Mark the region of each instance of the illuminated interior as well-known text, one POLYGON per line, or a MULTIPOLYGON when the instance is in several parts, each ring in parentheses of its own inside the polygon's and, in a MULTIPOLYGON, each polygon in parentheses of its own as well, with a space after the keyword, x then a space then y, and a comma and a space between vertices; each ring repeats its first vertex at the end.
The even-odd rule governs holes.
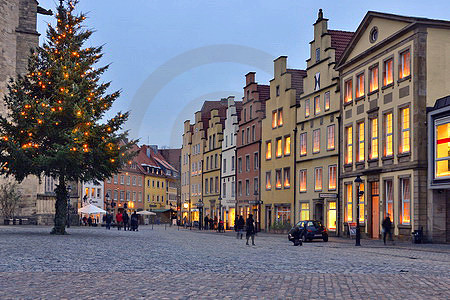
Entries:
POLYGON ((272 113, 272 128, 276 128, 277 126, 277 112, 275 111, 273 112, 272 113))
POLYGON ((392 83, 393 83, 393 61, 394 60, 390 59, 384 63, 384 86, 386 86, 392 83))
POLYGON ((272 154, 271 150, 272 150, 271 142, 267 142, 266 145, 266 159, 269 160, 272 158, 272 154))
POLYGON ((372 92, 378 90, 378 66, 371 69, 370 70, 370 77, 369 92, 372 92))
MULTIPOLYGON (((359 197, 359 220, 360 222, 364 222, 365 220, 365 201, 364 194, 360 196, 359 197)), ((359 191, 364 192, 365 185, 363 184, 365 183, 361 183, 359 187, 359 191)))
POLYGON ((300 191, 302 192, 306 192, 306 177, 307 171, 305 170, 301 170, 300 173, 300 191))
POLYGON ((352 163, 353 149, 352 129, 352 127, 351 126, 349 127, 347 127, 347 151, 345 161, 346 164, 350 164, 352 163))
POLYGON ((306 139, 306 133, 302 133, 300 136, 300 155, 305 155, 307 154, 306 139))
POLYGON ((276 142, 277 142, 276 154, 276 157, 281 157, 282 155, 282 142, 281 138, 279 140, 278 138, 276 142))
POLYGON ((310 115, 310 102, 308 98, 306 101, 305 99, 305 117, 309 117, 310 115))
POLYGON ((322 168, 316 168, 315 171, 315 191, 319 191, 322 190, 322 168))
POLYGON ((313 131, 313 140, 314 138, 313 145, 313 153, 321 152, 320 151, 320 129, 318 129, 313 131))
POLYGON ((359 126, 359 142, 358 157, 358 161, 360 162, 364 161, 365 157, 365 153, 364 149, 365 145, 364 140, 365 139, 364 124, 362 121, 358 126, 359 126))
POLYGON ((447 119, 447 123, 436 125, 436 140, 435 144, 436 150, 436 169, 435 174, 436 172, 436 178, 450 177, 450 119, 447 119))
POLYGON ((325 102, 324 100, 325 104, 325 111, 326 111, 330 109, 330 93, 328 92, 324 94, 325 102))
POLYGON ((290 136, 287 136, 285 139, 285 144, 284 155, 290 155, 291 150, 290 146, 291 148, 291 141, 290 136))
POLYGON ((371 159, 375 159, 378 158, 378 119, 376 118, 372 119, 371 120, 371 148, 370 157, 371 159))
POLYGON ((352 101, 352 80, 347 80, 349 81, 345 82, 345 89, 344 98, 344 102, 347 103, 351 101, 352 101))
POLYGON ((281 170, 276 170, 276 187, 277 189, 281 189, 282 188, 281 177, 281 170))
POLYGON ((318 96, 314 98, 315 114, 319 114, 321 112, 320 105, 320 96, 318 96))
POLYGON ((336 202, 329 202, 328 205, 327 225, 327 228, 331 230, 335 230, 336 228, 336 202))
POLYGON ((409 225, 410 223, 410 194, 410 178, 406 178, 401 180, 402 186, 401 185, 402 191, 402 205, 401 222, 402 224, 409 225))
POLYGON ((385 151, 384 155, 387 156, 392 156, 393 154, 393 138, 392 117, 392 113, 389 113, 385 115, 385 118, 386 137, 385 147, 385 151))
POLYGON ((361 97, 365 95, 365 91, 364 78, 365 78, 364 74, 359 74, 361 75, 357 76, 357 83, 356 94, 356 98, 357 98, 361 97))
POLYGON ((402 53, 400 58, 401 62, 399 73, 399 78, 401 79, 409 76, 410 74, 410 52, 409 50, 402 53))
POLYGON ((309 220, 309 203, 301 203, 300 220, 304 221, 305 220, 309 220))
POLYGON ((409 107, 407 107, 401 110, 401 145, 400 149, 401 153, 409 152, 410 150, 410 111, 409 107))
POLYGON ((290 186, 290 169, 288 168, 286 169, 284 169, 284 188, 289 188, 290 186))
POLYGON ((336 172, 337 167, 335 166, 330 166, 329 169, 329 185, 328 189, 331 190, 335 190, 336 188, 337 181, 336 178, 336 172))
POLYGON ((266 189, 269 190, 270 190, 272 186, 271 185, 271 174, 270 172, 266 172, 266 189))
POLYGON ((283 124, 283 111, 284 110, 280 109, 278 111, 278 117, 277 124, 278 126, 282 126, 283 124))
POLYGON ((352 186, 351 184, 347 184, 346 187, 346 200, 347 204, 346 215, 346 221, 349 222, 353 221, 353 205, 352 190, 352 186))
POLYGON ((386 212, 389 213, 391 221, 393 221, 393 185, 392 181, 386 181, 386 212))

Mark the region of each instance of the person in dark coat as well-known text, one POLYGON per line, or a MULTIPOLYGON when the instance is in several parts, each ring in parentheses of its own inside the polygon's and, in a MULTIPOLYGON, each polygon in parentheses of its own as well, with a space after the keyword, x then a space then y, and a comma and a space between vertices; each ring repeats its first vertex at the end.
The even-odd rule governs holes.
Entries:
POLYGON ((247 240, 246 245, 250 245, 248 244, 250 236, 252 240, 252 245, 255 245, 254 241, 255 233, 255 223, 252 214, 250 214, 246 221, 246 238, 247 240))
POLYGON ((387 214, 385 219, 384 219, 382 223, 383 233, 383 237, 384 245, 386 245, 386 238, 389 233, 389 240, 393 242, 394 244, 391 230, 392 228, 392 223, 389 214, 387 214))
POLYGON ((138 216, 136 212, 134 212, 131 216, 131 230, 134 231, 138 231, 138 216))
POLYGON ((106 229, 109 230, 110 230, 112 219, 112 215, 108 213, 109 214, 106 214, 105 222, 106 224, 106 229))
POLYGON ((87 221, 89 226, 92 226, 93 222, 93 220, 91 216, 90 215, 87 221))
POLYGON ((124 210, 122 214, 123 223, 124 229, 124 231, 126 231, 129 221, 129 217, 126 211, 124 210))
POLYGON ((207 230, 208 230, 209 224, 209 220, 208 216, 205 216, 204 219, 204 229, 207 230))
POLYGON ((243 237, 243 232, 245 224, 245 221, 242 215, 240 215, 236 223, 237 233, 237 237, 235 238, 239 239, 239 235, 241 240, 243 237))
POLYGON ((214 230, 214 222, 213 218, 210 218, 209 221, 210 230, 214 230))

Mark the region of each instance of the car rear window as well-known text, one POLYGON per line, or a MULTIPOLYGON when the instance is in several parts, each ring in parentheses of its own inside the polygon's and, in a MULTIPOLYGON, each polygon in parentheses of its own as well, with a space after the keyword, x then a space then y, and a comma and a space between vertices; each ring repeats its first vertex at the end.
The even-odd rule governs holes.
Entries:
POLYGON ((320 222, 318 221, 308 221, 307 223, 307 227, 311 227, 320 228, 322 226, 320 222))

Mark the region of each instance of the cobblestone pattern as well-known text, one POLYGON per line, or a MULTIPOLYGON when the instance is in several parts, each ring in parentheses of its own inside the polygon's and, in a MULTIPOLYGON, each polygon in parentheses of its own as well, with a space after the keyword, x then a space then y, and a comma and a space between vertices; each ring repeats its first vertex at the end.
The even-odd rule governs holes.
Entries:
POLYGON ((403 245, 383 247, 379 243, 362 241, 369 246, 354 247, 351 242, 336 240, 326 243, 320 242, 306 243, 301 247, 294 247, 284 236, 260 235, 256 237, 256 246, 245 246, 245 240, 239 240, 230 235, 203 233, 160 226, 151 231, 151 227, 143 228, 138 232, 108 231, 102 228, 70 228, 70 236, 50 236, 48 227, 0 227, 0 284, 1 298, 62 298, 81 297, 122 298, 132 296, 150 298, 221 298, 226 296, 230 298, 252 297, 321 299, 326 298, 388 298, 399 297, 403 299, 434 298, 450 298, 450 247, 430 245, 415 247, 403 245))

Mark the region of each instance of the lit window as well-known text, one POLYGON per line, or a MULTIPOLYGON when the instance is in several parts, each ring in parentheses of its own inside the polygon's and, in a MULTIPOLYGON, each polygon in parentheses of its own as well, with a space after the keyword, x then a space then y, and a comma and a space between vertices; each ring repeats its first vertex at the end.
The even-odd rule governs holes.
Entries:
POLYGON ((364 151, 365 143, 365 137, 364 126, 364 122, 362 122, 358 124, 358 147, 358 162, 360 162, 364 161, 365 155, 364 151))
POLYGON ((281 171, 281 169, 277 170, 276 171, 276 189, 280 189, 282 188, 282 184, 281 179, 282 181, 281 174, 282 176, 281 171))
POLYGON ((276 141, 276 156, 277 158, 282 157, 282 140, 283 139, 279 138, 276 141))
POLYGON ((277 111, 273 111, 272 114, 272 128, 276 128, 277 126, 277 111))
POLYGON ((300 134, 300 156, 308 155, 307 154, 307 133, 304 133, 300 134))
POLYGON ((291 148, 291 143, 290 136, 286 136, 285 139, 284 155, 286 156, 290 155, 291 150, 290 146, 291 148))
POLYGON ((300 174, 299 178, 300 182, 299 189, 300 192, 306 192, 307 176, 306 178, 307 172, 307 170, 300 170, 300 174))
POLYGON ((284 188, 290 188, 290 168, 284 168, 283 172, 284 182, 283 184, 284 188))
POLYGON ((399 69, 399 79, 402 79, 407 77, 410 76, 410 51, 408 50, 400 54, 399 69))
POLYGON ((369 92, 373 92, 377 90, 378 90, 378 66, 375 66, 369 70, 370 77, 369 78, 369 92))
POLYGON ((352 188, 352 184, 347 184, 346 187, 345 191, 346 207, 346 222, 352 222, 353 220, 353 207, 352 188))
POLYGON ((310 100, 308 99, 306 100, 305 101, 305 117, 309 117, 310 115, 310 100))
POLYGON ((327 111, 330 109, 330 93, 329 91, 324 94, 324 110, 327 111))
POLYGON ((334 150, 335 148, 335 125, 331 125, 327 127, 327 150, 334 150))
POLYGON ((336 202, 328 202, 328 209, 327 226, 329 230, 336 230, 336 202))
POLYGON ((266 160, 270 160, 272 157, 272 153, 271 149, 272 151, 271 141, 267 141, 269 142, 266 142, 266 160))
POLYGON ((352 100, 352 81, 351 79, 345 82, 344 97, 344 102, 347 103, 351 102, 352 100))
POLYGON ((393 196, 393 182, 389 180, 390 181, 385 181, 386 193, 386 209, 385 213, 388 213, 390 217, 391 221, 393 221, 393 201, 394 203, 393 196))
POLYGON ((352 128, 351 126, 346 128, 346 153, 345 162, 346 164, 350 164, 352 163, 353 149, 353 139, 352 132, 352 128))
POLYGON ((364 80, 365 78, 364 73, 359 75, 358 74, 356 81, 356 98, 359 98, 364 96, 365 94, 365 87, 364 80))
POLYGON ((282 126, 283 124, 283 110, 281 109, 278 110, 278 115, 277 124, 278 126, 282 126))
POLYGON ((410 179, 408 178, 404 178, 406 179, 401 179, 401 221, 400 219, 401 224, 409 225, 410 223, 410 179))
POLYGON ((377 159, 378 157, 378 119, 376 118, 374 118, 370 120, 371 128, 371 140, 370 159, 377 159))
POLYGON ((400 148, 400 153, 405 153, 410 151, 410 111, 409 107, 407 107, 400 110, 401 121, 400 126, 401 124, 401 129, 400 148))
POLYGON ((320 113, 321 112, 320 105, 320 96, 316 96, 314 99, 314 114, 316 115, 320 113))
MULTIPOLYGON (((359 197, 359 221, 363 223, 364 221, 365 223, 365 207, 364 194, 360 195, 358 195, 359 197)), ((364 183, 361 183, 359 187, 359 190, 360 192, 364 192, 364 183)))
POLYGON ((309 220, 309 203, 301 203, 300 206, 300 220, 303 221, 309 220))
POLYGON ((383 79, 383 85, 386 86, 392 83, 393 83, 393 59, 390 59, 384 62, 383 79))
POLYGON ((314 175, 315 181, 315 191, 321 191, 322 189, 322 171, 323 171, 321 167, 319 168, 315 168, 315 177, 314 175))
POLYGON ((313 131, 313 153, 317 153, 320 152, 320 129, 317 129, 313 131))
POLYGON ((335 165, 333 165, 328 167, 328 190, 336 190, 337 184, 337 166, 335 165))
POLYGON ((271 172, 269 171, 267 172, 266 173, 266 190, 271 190, 272 186, 271 185, 271 172))
POLYGON ((385 141, 384 156, 392 156, 393 154, 393 130, 392 125, 393 127, 392 117, 392 113, 388 113, 384 115, 385 119, 385 141))
POLYGON ((446 117, 435 121, 435 133, 436 137, 435 146, 435 178, 443 178, 450 177, 450 117, 446 117))

